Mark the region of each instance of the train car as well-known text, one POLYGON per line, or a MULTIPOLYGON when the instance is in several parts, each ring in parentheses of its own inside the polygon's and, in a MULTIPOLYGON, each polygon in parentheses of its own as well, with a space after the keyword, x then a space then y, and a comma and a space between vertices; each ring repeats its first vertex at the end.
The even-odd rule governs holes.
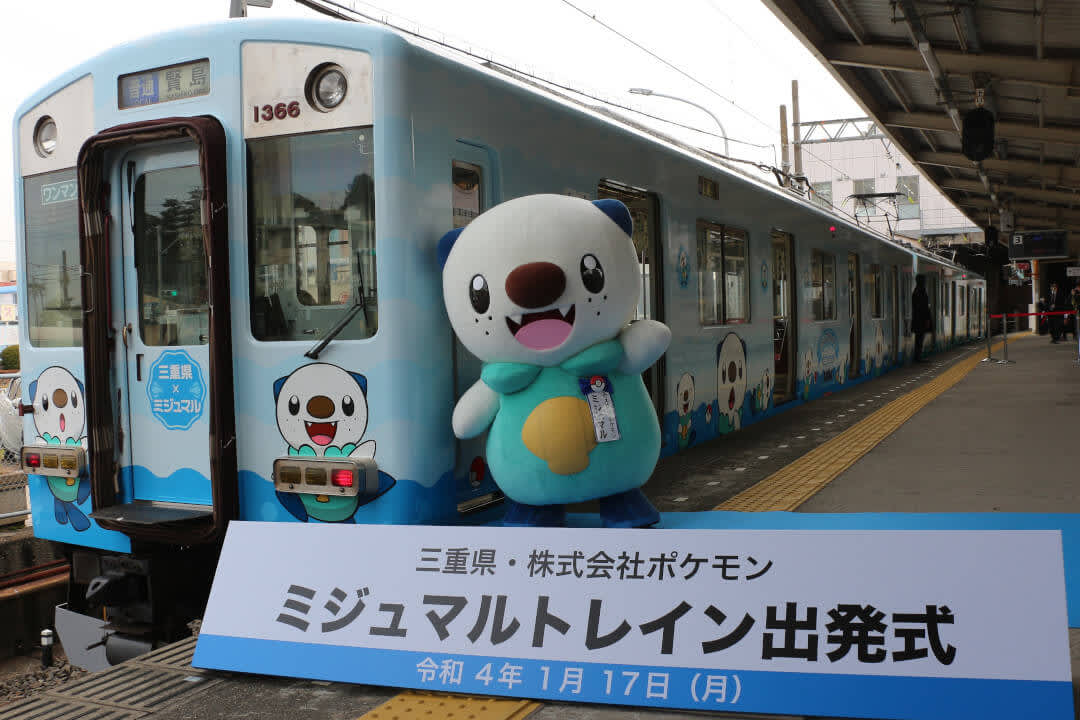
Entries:
MULTIPOLYGON (((342 22, 239 20, 163 34, 104 52, 49 83, 18 108, 14 123, 18 266, 22 324, 24 468, 30 476, 34 532, 72 548, 73 575, 60 633, 83 624, 109 634, 105 647, 113 659, 177 636, 186 620, 199 616, 222 535, 232 519, 285 522, 440 523, 486 521, 501 497, 483 459, 482 440, 455 441, 449 423, 454 400, 478 378, 479 363, 455 342, 443 306, 436 246, 440 236, 504 200, 537 192, 619 199, 630 208, 643 279, 637 316, 665 321, 674 332, 670 350, 645 376, 663 431, 663 454, 674 454, 792 406, 884 372, 910 357, 909 300, 915 273, 930 276, 938 348, 975 334, 964 319, 982 308, 955 312, 955 297, 983 281, 938 257, 903 246, 683 145, 611 118, 487 68, 461 63, 384 29, 342 22)), ((326 548, 343 562, 374 548, 326 548)))

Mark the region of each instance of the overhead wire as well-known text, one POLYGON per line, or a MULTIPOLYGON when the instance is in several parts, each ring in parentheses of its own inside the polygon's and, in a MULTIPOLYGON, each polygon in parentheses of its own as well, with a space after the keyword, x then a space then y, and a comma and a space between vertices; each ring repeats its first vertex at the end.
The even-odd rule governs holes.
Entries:
MULTIPOLYGON (((315 3, 335 7, 374 23, 391 27, 398 31, 444 48, 505 69, 541 83, 627 111, 712 137, 721 138, 726 136, 658 116, 548 79, 478 53, 390 22, 385 17, 380 17, 358 10, 351 1, 346 5, 336 0, 295 0, 301 4, 316 10, 315 3)), ((820 205, 826 205, 838 215, 854 216, 813 190, 806 176, 797 176, 769 164, 714 152, 701 148, 697 149, 719 159, 753 166, 766 173, 772 172, 782 187, 794 181, 805 181, 810 195, 820 205)), ((707 85, 615 29, 566 0, 561 1, 661 62, 732 105, 768 129, 777 133, 778 129, 707 85)), ((732 142, 759 148, 775 146, 757 144, 728 138, 732 142)), ((804 148, 806 152, 837 172, 844 172, 804 148)), ((385 10, 365 2, 367 6, 389 15, 385 10)))

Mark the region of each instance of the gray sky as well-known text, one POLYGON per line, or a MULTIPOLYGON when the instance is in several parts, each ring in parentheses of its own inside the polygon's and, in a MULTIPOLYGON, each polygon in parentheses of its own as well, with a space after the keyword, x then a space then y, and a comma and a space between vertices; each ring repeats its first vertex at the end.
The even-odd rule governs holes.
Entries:
MULTIPOLYGON (((702 111, 672 100, 628 95, 628 87, 646 87, 705 105, 718 117, 731 139, 731 155, 772 163, 773 151, 734 142, 779 145, 779 104, 790 104, 790 80, 799 79, 802 120, 860 116, 862 112, 818 62, 758 0, 458 0, 384 0, 373 5, 356 1, 357 9, 384 17, 393 6, 392 19, 534 73, 674 121, 715 132, 715 123, 702 111), (588 17, 595 18, 689 74, 689 79, 588 17)), ((10 128, 18 104, 50 79, 108 47, 173 28, 226 18, 229 0, 50 0, 30 3, 6 0, 0 31, 0 61, 6 70, 0 113, 7 123, 0 151, 0 239, 0 261, 14 260, 13 159, 10 128)), ((273 9, 251 8, 250 17, 316 16, 291 0, 275 0, 273 9)), ((645 120, 683 139, 722 152, 722 140, 645 120)))

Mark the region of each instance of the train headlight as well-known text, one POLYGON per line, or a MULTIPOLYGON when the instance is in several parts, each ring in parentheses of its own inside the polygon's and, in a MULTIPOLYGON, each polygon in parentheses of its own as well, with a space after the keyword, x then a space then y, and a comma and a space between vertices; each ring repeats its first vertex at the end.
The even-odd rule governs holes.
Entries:
POLYGON ((35 149, 40 156, 44 158, 49 157, 55 150, 57 143, 58 133, 55 121, 49 116, 43 116, 36 124, 33 137, 35 149))
POLYGON ((327 112, 339 106, 345 98, 347 91, 347 80, 341 67, 333 64, 324 64, 314 69, 309 76, 307 87, 308 100, 315 109, 323 112, 327 112))

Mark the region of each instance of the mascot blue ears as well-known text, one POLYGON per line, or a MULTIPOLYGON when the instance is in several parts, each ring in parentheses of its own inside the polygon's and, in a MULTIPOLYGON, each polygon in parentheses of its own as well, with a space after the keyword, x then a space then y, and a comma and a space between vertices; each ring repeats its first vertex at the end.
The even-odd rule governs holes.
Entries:
MULTIPOLYGON (((365 397, 367 394, 367 381, 364 375, 357 373, 346 371, 359 385, 365 397)), ((276 379, 273 385, 274 396, 275 402, 278 398, 282 387, 291 375, 292 374, 276 379)))
MULTIPOLYGON (((629 210, 622 202, 614 199, 602 199, 591 202, 619 226, 628 237, 632 237, 633 223, 629 210)), ((438 243, 437 253, 440 269, 444 268, 448 258, 453 248, 464 228, 457 228, 444 234, 438 243)))

